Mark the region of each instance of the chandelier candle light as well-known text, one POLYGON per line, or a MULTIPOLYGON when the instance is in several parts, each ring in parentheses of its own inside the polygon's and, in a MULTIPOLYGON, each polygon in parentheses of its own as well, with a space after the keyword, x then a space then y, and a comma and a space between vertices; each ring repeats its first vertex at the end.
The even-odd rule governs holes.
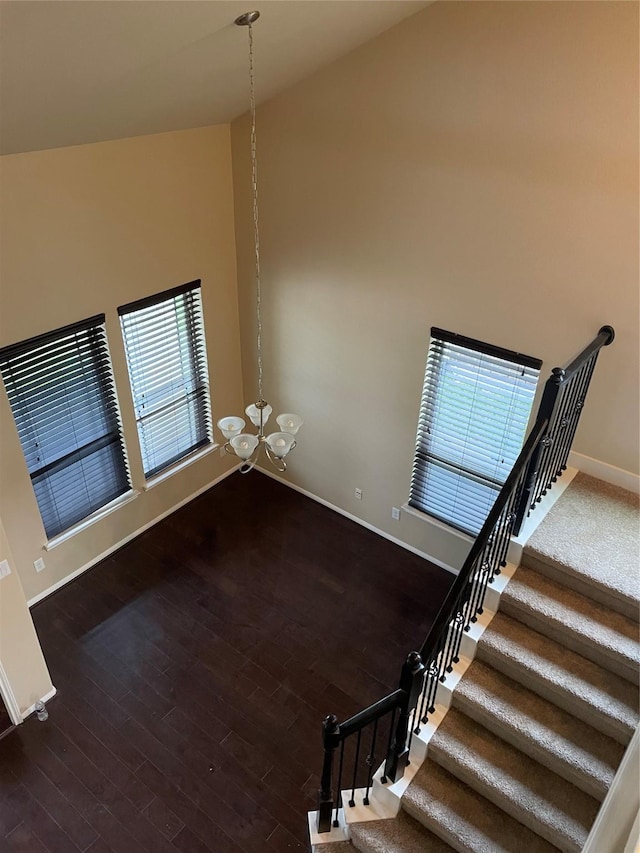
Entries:
POLYGON ((278 471, 284 472, 287 468, 285 457, 296 445, 295 436, 303 422, 298 415, 291 413, 281 414, 276 418, 280 431, 265 436, 264 429, 273 408, 263 399, 262 338, 261 293, 258 215, 256 137, 255 102, 252 25, 260 16, 257 10, 242 15, 235 20, 235 25, 248 27, 249 41, 249 70, 250 84, 251 150, 253 218, 256 288, 258 400, 245 408, 245 412, 258 431, 257 435, 244 432, 245 419, 235 416, 222 417, 216 424, 226 440, 225 449, 243 460, 240 471, 245 474, 255 466, 262 445, 269 460, 278 471))

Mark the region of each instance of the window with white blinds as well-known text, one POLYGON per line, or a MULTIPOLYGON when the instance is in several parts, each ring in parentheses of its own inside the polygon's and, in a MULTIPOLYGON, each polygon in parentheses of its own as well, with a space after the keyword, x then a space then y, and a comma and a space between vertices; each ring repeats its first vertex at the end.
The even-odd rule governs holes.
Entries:
POLYGON ((130 483, 104 324, 104 315, 100 315, 0 350, 0 368, 47 536, 51 539, 76 524, 129 490, 130 483))
POLYGON ((436 328, 432 328, 419 419, 416 450, 412 476, 409 505, 472 535, 478 533, 514 463, 522 446, 542 361, 436 328))
POLYGON ((145 476, 152 477, 212 440, 208 374, 199 280, 150 297, 118 308, 124 340, 145 476))

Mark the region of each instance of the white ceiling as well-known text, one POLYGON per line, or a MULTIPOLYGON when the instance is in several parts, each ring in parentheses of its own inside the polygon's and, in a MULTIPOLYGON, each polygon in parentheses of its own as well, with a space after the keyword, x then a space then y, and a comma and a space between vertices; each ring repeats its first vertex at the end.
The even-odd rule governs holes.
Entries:
POLYGON ((234 26, 235 17, 256 7, 262 14, 253 29, 258 103, 270 97, 428 5, 427 0, 248 0, 2 0, 0 7, 0 152, 4 154, 79 144, 228 122, 248 109, 248 62, 247 29, 234 26))

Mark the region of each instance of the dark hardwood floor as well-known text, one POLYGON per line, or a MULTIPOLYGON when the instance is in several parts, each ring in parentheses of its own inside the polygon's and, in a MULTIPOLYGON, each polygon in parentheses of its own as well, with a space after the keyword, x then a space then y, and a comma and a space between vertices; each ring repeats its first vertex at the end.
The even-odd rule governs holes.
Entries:
POLYGON ((343 719, 395 688, 405 653, 419 645, 453 579, 451 575, 257 472, 247 476, 233 475, 35 607, 32 613, 58 694, 48 705, 49 719, 41 724, 33 716, 0 742, 0 849, 32 853, 137 853, 258 853, 307 849, 306 811, 314 808, 321 761, 321 719, 331 711, 343 719))

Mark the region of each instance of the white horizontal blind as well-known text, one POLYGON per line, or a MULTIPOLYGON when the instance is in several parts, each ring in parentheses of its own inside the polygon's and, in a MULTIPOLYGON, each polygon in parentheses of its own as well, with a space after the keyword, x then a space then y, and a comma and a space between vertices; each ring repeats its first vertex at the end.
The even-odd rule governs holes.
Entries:
POLYGON ((199 280, 119 308, 145 476, 151 477, 212 440, 208 374, 199 280))
POLYGON ((51 538, 82 520, 128 490, 130 485, 104 324, 104 314, 0 350, 0 368, 47 536, 51 538))
POLYGON ((478 533, 514 463, 522 446, 535 392, 541 361, 434 328, 429 349, 420 412, 409 504, 471 535, 478 533))

